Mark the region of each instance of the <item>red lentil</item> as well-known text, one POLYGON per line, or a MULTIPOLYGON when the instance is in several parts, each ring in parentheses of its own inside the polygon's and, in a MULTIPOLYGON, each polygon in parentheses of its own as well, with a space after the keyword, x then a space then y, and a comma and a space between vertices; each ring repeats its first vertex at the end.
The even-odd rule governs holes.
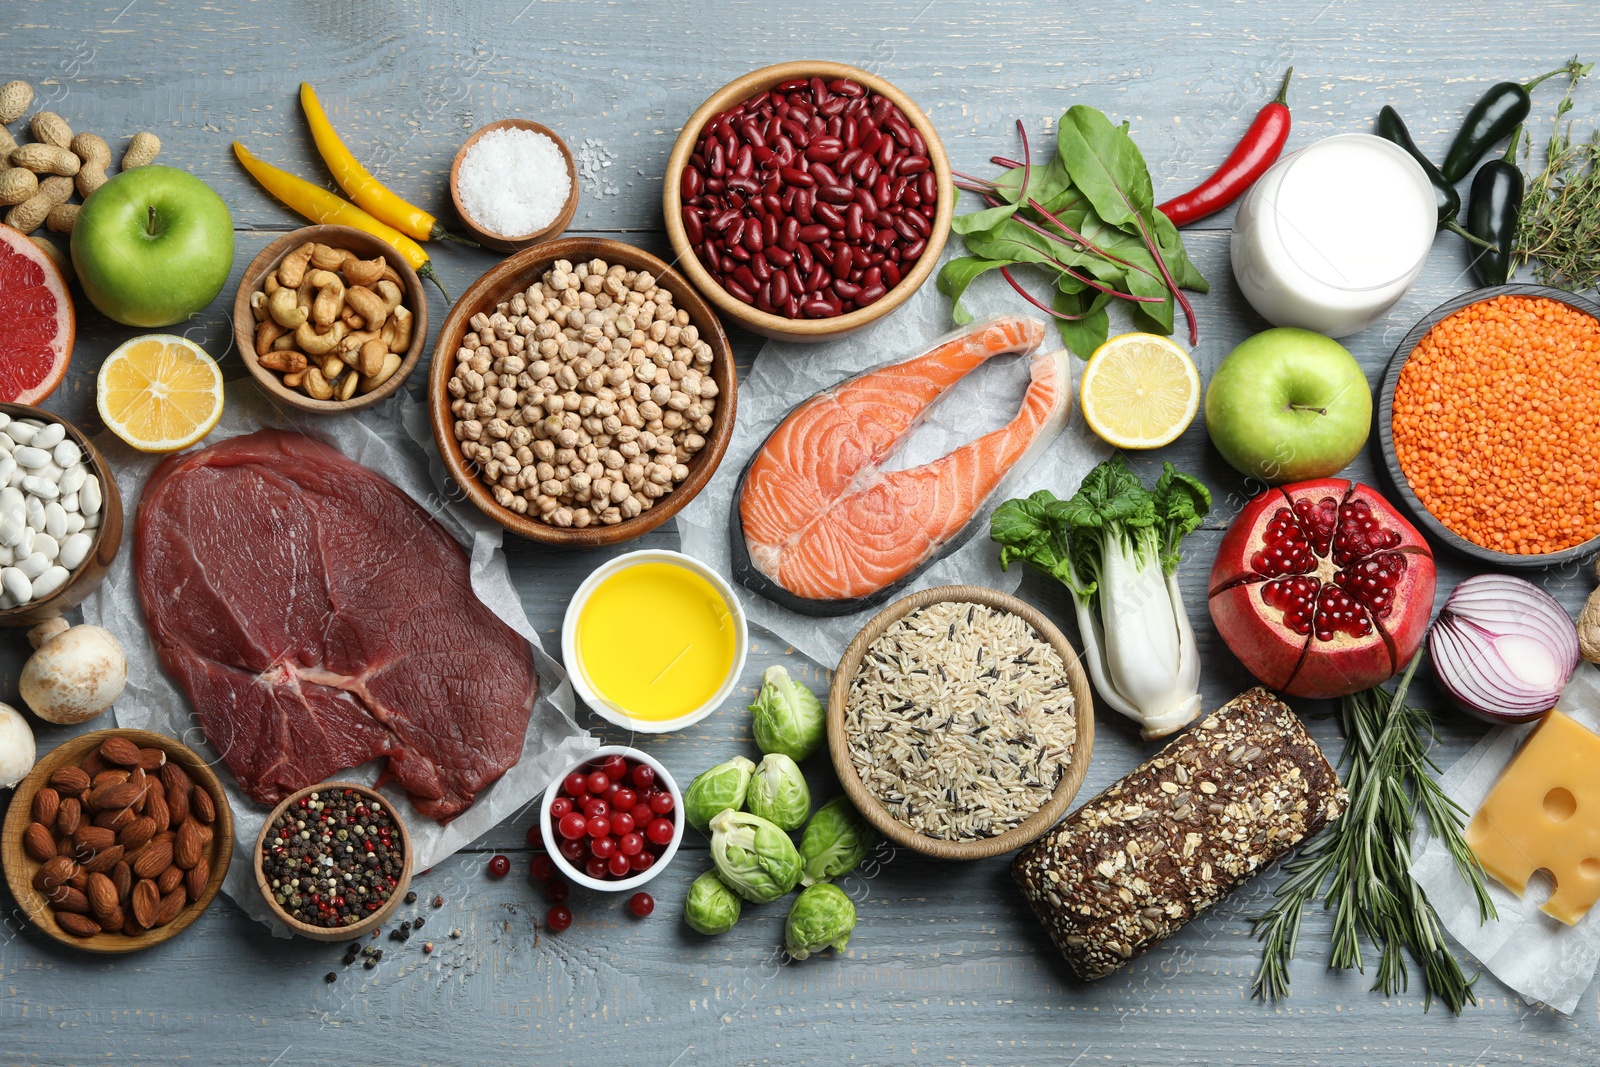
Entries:
POLYGON ((1600 450, 1592 446, 1600 437, 1600 322, 1580 311, 1551 299, 1509 295, 1472 304, 1441 321, 1422 339, 1401 372, 1394 396, 1392 426, 1396 455, 1409 485, 1427 509, 1453 532, 1482 547, 1510 554, 1543 554, 1575 546, 1600 534, 1600 450))

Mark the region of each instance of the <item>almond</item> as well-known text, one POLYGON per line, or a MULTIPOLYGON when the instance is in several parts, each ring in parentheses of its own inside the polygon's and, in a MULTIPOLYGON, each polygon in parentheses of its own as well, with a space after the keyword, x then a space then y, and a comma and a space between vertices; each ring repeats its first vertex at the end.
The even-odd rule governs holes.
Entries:
POLYGON ((102 929, 98 924, 84 915, 68 911, 57 913, 55 917, 58 925, 69 934, 79 937, 92 937, 101 933, 102 929))
POLYGON ((80 872, 78 865, 68 857, 57 856, 43 862, 33 881, 34 888, 43 893, 67 883, 80 872))
POLYGON ((130 938, 137 937, 147 932, 147 927, 137 921, 137 919, 130 914, 128 914, 121 931, 125 936, 130 938))
POLYGON ((139 747, 124 736, 114 735, 106 740, 100 747, 99 752, 108 763, 130 768, 139 766, 141 757, 139 747))
POLYGON ((152 840, 144 849, 133 863, 133 873, 141 878, 155 878, 172 865, 173 853, 173 844, 161 837, 152 840))
POLYGON ((130 774, 129 781, 137 784, 145 788, 145 796, 149 795, 150 788, 147 784, 152 780, 142 768, 135 767, 130 774))
POLYGON ((94 873, 105 873, 110 871, 124 858, 125 850, 122 845, 113 845, 97 853, 83 864, 84 870, 94 873))
POLYGON ((131 778, 128 770, 119 768, 109 769, 91 777, 91 789, 98 790, 108 786, 125 782, 131 778))
POLYGON ((91 779, 108 769, 110 767, 96 749, 90 753, 80 762, 80 766, 91 779))
POLYGON ((203 846, 200 839, 199 825, 190 819, 182 824, 177 833, 173 854, 174 862, 186 871, 193 868, 203 860, 203 846))
POLYGON ((83 823, 81 801, 75 796, 69 796, 61 801, 56 823, 57 832, 68 837, 76 833, 83 823))
POLYGON ((95 790, 90 796, 89 803, 98 810, 112 810, 126 808, 133 809, 143 801, 145 786, 130 781, 95 790))
POLYGON ((48 827, 54 825, 60 809, 60 795, 55 789, 48 787, 43 787, 36 793, 32 805, 32 816, 34 821, 44 824, 48 827))
POLYGON ((161 895, 155 882, 148 879, 142 879, 134 886, 131 898, 131 907, 134 918, 140 925, 147 928, 153 925, 161 903, 161 895))
POLYGON ((57 912, 68 912, 86 915, 91 908, 85 894, 70 887, 63 886, 46 897, 57 912))
POLYGON ((91 785, 91 777, 80 768, 68 765, 59 768, 50 775, 47 783, 63 796, 79 796, 91 785))
POLYGON ((130 864, 125 859, 115 864, 109 875, 118 892, 119 901, 127 900, 130 894, 133 880, 130 864))
POLYGON ((70 858, 74 858, 76 853, 76 849, 72 838, 62 834, 57 841, 57 855, 70 858))
POLYGON ((164 787, 169 790, 180 787, 187 791, 192 785, 192 781, 184 769, 176 763, 169 761, 160 768, 159 775, 164 787))
POLYGON ((176 919, 182 912, 187 905, 187 898, 183 889, 179 887, 164 895, 157 913, 154 926, 164 926, 176 919))
POLYGON ((125 911, 118 905, 106 916, 99 921, 104 931, 120 932, 126 924, 125 911))
POLYGON ((165 797, 171 825, 179 825, 189 817, 189 800, 191 787, 186 785, 168 787, 165 797))
POLYGON ((201 859, 199 863, 188 870, 185 876, 185 886, 188 900, 192 902, 198 901, 205 888, 210 875, 209 864, 205 859, 201 859))
POLYGON ((193 787, 191 794, 191 810, 194 815, 201 823, 208 824, 212 823, 216 816, 215 804, 210 792, 198 784, 193 787))
POLYGON ((85 870, 80 867, 68 880, 67 885, 80 891, 86 890, 89 875, 85 870))
POLYGON ((86 859, 117 843, 117 836, 115 832, 106 828, 91 825, 80 828, 73 837, 76 852, 80 859, 86 859))
POLYGON ((147 772, 155 772, 167 762, 167 756, 163 750, 155 748, 140 749, 139 767, 147 772))
POLYGON ((111 879, 103 874, 92 874, 89 879, 86 894, 91 912, 105 925, 105 921, 119 905, 118 895, 111 879))
POLYGON ((140 817, 134 808, 118 808, 99 812, 94 819, 94 824, 108 829, 114 832, 119 832, 130 825, 140 817))
POLYGON ((209 825, 199 825, 200 840, 203 848, 209 850, 214 839, 214 828, 209 825))
POLYGON ((163 897, 184 883, 184 878, 186 873, 183 869, 173 865, 160 874, 156 880, 158 889, 163 897))
POLYGON ((127 825, 121 829, 118 839, 119 843, 129 850, 140 848, 153 838, 156 832, 156 827, 154 822, 148 815, 136 818, 127 825))
POLYGON ((28 855, 42 863, 56 857, 57 847, 55 839, 49 827, 38 821, 27 826, 23 834, 23 844, 28 855))
POLYGON ((166 804, 166 794, 157 789, 151 789, 149 800, 144 801, 144 812, 155 825, 155 832, 161 833, 173 824, 173 814, 166 804))

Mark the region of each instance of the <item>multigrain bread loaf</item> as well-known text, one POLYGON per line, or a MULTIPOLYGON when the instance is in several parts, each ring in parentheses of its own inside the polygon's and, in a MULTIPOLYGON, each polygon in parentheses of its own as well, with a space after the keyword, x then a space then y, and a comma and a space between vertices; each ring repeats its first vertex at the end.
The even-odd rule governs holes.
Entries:
POLYGON ((1059 827, 1021 852, 1012 865, 1015 881, 1069 964, 1084 980, 1103 977, 1155 945, 1343 812, 1348 798, 1336 774, 1291 708, 1259 686, 1234 699, 1069 817, 1059 827))

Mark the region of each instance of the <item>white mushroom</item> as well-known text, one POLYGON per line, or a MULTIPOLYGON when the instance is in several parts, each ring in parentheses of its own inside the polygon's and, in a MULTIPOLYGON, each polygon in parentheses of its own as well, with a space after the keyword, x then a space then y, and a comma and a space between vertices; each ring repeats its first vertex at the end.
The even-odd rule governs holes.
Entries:
POLYGON ((59 724, 79 724, 103 713, 119 698, 127 681, 127 662, 123 651, 114 636, 100 627, 89 625, 71 626, 59 618, 43 622, 29 631, 29 639, 36 651, 23 667, 19 684, 20 693, 30 709, 42 719, 59 724))
POLYGON ((0 789, 13 788, 25 778, 35 764, 36 751, 34 736, 26 719, 15 709, 0 702, 0 789))

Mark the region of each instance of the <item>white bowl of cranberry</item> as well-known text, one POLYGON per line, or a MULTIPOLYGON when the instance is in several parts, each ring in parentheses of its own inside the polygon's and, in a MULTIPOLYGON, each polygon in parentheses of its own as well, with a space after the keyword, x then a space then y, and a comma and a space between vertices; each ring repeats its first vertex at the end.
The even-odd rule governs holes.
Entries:
POLYGON ((544 792, 539 822, 552 861, 571 882, 596 890, 611 892, 635 889, 650 881, 674 857, 683 837, 682 795, 674 779, 658 761, 636 748, 608 744, 552 781, 544 792))

